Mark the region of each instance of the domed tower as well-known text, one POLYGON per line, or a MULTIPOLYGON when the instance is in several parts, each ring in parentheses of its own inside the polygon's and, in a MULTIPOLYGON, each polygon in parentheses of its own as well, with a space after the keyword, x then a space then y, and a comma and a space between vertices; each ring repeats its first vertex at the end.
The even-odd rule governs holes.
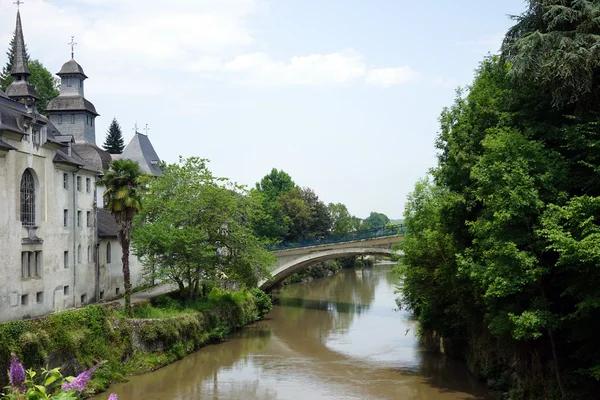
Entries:
POLYGON ((81 143, 96 144, 95 130, 95 118, 99 116, 93 104, 84 97, 84 82, 87 77, 82 68, 73 58, 63 65, 61 69, 57 74, 61 79, 60 95, 50 101, 47 108, 48 113, 51 121, 63 135, 73 135, 76 142, 81 143))
POLYGON ((16 25, 14 47, 14 57, 11 71, 11 75, 15 80, 6 88, 6 95, 12 99, 20 102, 26 105, 29 109, 33 108, 38 97, 34 87, 28 82, 28 78, 31 74, 27 64, 27 58, 25 50, 25 45, 20 13, 21 12, 17 11, 16 25))

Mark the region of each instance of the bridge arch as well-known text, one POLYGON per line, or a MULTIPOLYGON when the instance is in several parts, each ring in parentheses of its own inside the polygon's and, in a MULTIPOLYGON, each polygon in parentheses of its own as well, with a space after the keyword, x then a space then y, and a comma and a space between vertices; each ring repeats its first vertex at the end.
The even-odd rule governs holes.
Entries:
POLYGON ((261 282, 258 286, 265 291, 269 291, 279 284, 294 273, 316 263, 326 261, 332 259, 351 256, 376 255, 391 256, 394 252, 388 248, 368 247, 348 247, 316 251, 293 259, 284 263, 273 270, 271 274, 272 279, 261 282))

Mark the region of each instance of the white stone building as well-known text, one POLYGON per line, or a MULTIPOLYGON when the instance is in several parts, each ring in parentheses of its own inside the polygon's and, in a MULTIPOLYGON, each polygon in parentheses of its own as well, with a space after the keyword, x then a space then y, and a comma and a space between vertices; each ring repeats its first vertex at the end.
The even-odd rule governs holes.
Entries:
MULTIPOLYGON (((11 74, 15 79, 5 92, 0 91, 0 278, 0 322, 10 320, 38 316, 118 296, 124 292, 121 259, 121 250, 117 240, 114 218, 103 208, 102 189, 95 184, 112 159, 111 155, 96 145, 95 130, 95 119, 98 115, 92 103, 85 99, 84 88, 85 75, 81 66, 73 59, 65 63, 58 74, 61 79, 60 95, 48 104, 49 119, 38 113, 35 106, 37 96, 34 88, 27 80, 30 72, 27 66, 20 14, 17 11, 15 54, 11 74)), ((158 158, 147 136, 137 133, 132 141, 130 154, 121 157, 156 162, 158 158)), ((133 254, 130 259, 132 283, 135 287, 141 283, 141 264, 133 254)))

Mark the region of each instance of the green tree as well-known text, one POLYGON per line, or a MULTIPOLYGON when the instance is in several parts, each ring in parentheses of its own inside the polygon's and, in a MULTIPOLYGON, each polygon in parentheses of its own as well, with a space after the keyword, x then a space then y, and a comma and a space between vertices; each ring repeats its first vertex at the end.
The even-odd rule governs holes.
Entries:
POLYGON ((313 190, 309 188, 302 188, 302 197, 304 200, 310 211, 310 220, 307 237, 317 237, 326 236, 330 232, 332 224, 331 216, 325 204, 319 198, 313 190))
POLYGON ((125 146, 124 141, 122 134, 121 127, 115 117, 113 119, 109 127, 105 141, 102 147, 111 154, 121 154, 125 146))
POLYGON ((110 162, 110 169, 104 171, 104 176, 97 183, 98 186, 104 186, 106 189, 103 195, 107 210, 115 217, 117 228, 117 237, 122 249, 122 267, 124 279, 125 295, 125 309, 128 316, 131 316, 131 292, 132 288, 130 276, 129 261, 131 235, 134 216, 141 210, 142 193, 144 188, 143 181, 144 173, 141 169, 138 163, 132 160, 121 159, 110 162))
MULTIPOLYGON (((489 56, 480 64, 473 84, 458 93, 455 103, 442 112, 440 133, 436 145, 439 151, 438 166, 432 171, 433 183, 418 183, 407 204, 406 219, 407 235, 404 243, 402 304, 414 310, 425 329, 460 342, 468 338, 466 347, 483 346, 475 338, 488 336, 486 346, 522 348, 509 357, 525 358, 532 352, 542 355, 539 363, 555 376, 544 375, 545 380, 554 382, 541 391, 527 393, 532 398, 551 398, 552 386, 562 397, 587 398, 598 388, 600 351, 595 348, 593 336, 600 333, 599 272, 590 266, 595 264, 599 221, 596 201, 600 193, 600 119, 597 112, 596 79, 591 80, 589 92, 567 78, 564 83, 545 67, 528 69, 527 59, 551 63, 563 62, 562 68, 576 68, 571 62, 592 49, 585 38, 592 20, 582 20, 581 13, 592 12, 596 5, 590 2, 533 2, 525 17, 530 22, 509 32, 504 57, 489 56), (521 40, 548 40, 555 36, 565 36, 563 40, 523 49, 521 40), (555 16, 571 12, 573 26, 554 27, 555 16), (586 3, 592 7, 584 12, 580 7, 586 3), (532 73, 532 79, 524 79, 527 73, 532 73)), ((491 363, 501 364, 506 356, 489 352, 484 356, 470 358, 471 365, 481 370, 491 363)))
POLYGON ((503 55, 511 65, 509 75, 519 85, 529 86, 533 84, 540 90, 548 91, 552 96, 554 105, 559 107, 570 104, 578 103, 578 111, 588 110, 598 101, 600 94, 598 82, 600 71, 600 27, 596 22, 600 17, 600 3, 593 0, 530 0, 528 9, 523 15, 515 17, 517 24, 508 31, 503 44, 503 55))
POLYGON ((302 189, 295 187, 281 195, 278 199, 288 227, 288 230, 286 234, 283 238, 284 240, 293 241, 309 238, 311 232, 312 216, 312 210, 305 200, 302 189))
POLYGON ((260 182, 256 184, 256 189, 270 199, 275 199, 277 198, 286 192, 292 190, 296 185, 291 178, 290 175, 283 171, 279 171, 274 167, 269 174, 262 178, 260 182))
POLYGON ((375 212, 371 212, 367 218, 362 221, 361 229, 377 229, 384 228, 390 221, 388 217, 384 214, 375 212))
POLYGON ((244 188, 224 178, 215 177, 208 168, 204 159, 193 157, 185 159, 180 159, 179 163, 166 165, 161 176, 151 179, 144 200, 144 208, 136 219, 132 241, 137 255, 153 261, 153 268, 146 271, 152 277, 161 280, 167 279, 177 284, 182 295, 190 299, 198 298, 201 289, 205 297, 207 284, 226 280, 240 283, 249 287, 255 286, 262 279, 268 277, 268 267, 275 262, 274 257, 264 249, 264 244, 253 235, 249 221, 253 220, 251 214, 256 208, 252 203, 255 199, 248 195, 244 188))
POLYGON ((335 234, 344 234, 355 230, 355 223, 353 220, 353 216, 348 212, 347 208, 344 204, 340 203, 329 203, 327 206, 330 215, 331 221, 331 232, 335 234))
POLYGON ((277 241, 289 235, 290 218, 285 217, 279 197, 296 187, 296 185, 288 174, 273 168, 269 174, 265 175, 249 194, 257 200, 253 203, 257 206, 257 210, 253 215, 252 225, 254 232, 257 236, 277 241))

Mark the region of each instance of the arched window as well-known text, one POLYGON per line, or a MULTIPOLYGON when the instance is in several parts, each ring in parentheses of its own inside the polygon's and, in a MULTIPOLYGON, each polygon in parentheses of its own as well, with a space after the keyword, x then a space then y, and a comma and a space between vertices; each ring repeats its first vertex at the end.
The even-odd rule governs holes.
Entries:
POLYGON ((77 255, 77 259, 78 263, 81 263, 82 262, 81 253, 81 245, 78 246, 77 255))
POLYGON ((111 263, 111 246, 110 242, 108 242, 106 248, 106 262, 107 264, 111 263))
POLYGON ((20 188, 21 219, 23 226, 35 226, 35 184, 33 176, 29 170, 25 170, 22 176, 20 188))

